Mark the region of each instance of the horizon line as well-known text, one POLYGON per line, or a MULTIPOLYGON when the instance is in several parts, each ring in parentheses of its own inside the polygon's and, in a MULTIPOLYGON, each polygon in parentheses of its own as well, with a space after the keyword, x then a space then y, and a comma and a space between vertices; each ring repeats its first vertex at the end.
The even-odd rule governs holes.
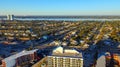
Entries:
POLYGON ((16 16, 120 16, 120 15, 21 15, 11 14, 7 14, 5 15, 0 15, 1 16, 13 15, 16 16))

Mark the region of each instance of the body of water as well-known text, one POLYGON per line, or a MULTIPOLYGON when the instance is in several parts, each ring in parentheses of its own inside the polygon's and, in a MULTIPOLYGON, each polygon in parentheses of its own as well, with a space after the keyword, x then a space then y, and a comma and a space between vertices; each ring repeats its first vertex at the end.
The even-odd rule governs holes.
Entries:
MULTIPOLYGON (((56 21, 115 21, 120 20, 120 19, 105 19, 93 18, 13 18, 16 20, 43 20, 56 21)), ((2 18, 2 19, 0 17, 0 20, 7 20, 6 18, 2 18)))

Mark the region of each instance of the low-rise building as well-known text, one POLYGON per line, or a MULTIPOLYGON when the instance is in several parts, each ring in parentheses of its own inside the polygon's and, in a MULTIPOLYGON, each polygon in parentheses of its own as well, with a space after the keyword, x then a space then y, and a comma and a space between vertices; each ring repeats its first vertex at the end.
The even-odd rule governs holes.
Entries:
POLYGON ((30 63, 28 62, 32 61, 36 59, 36 51, 39 49, 34 49, 36 50, 27 51, 23 51, 21 52, 6 58, 2 60, 2 65, 0 66, 5 67, 15 67, 20 66, 26 63, 30 63))
POLYGON ((99 57, 98 58, 97 62, 96 67, 106 67, 106 59, 104 55, 103 55, 99 57))
POLYGON ((106 67, 114 66, 115 67, 120 67, 120 54, 109 54, 111 55, 107 55, 106 58, 106 67))

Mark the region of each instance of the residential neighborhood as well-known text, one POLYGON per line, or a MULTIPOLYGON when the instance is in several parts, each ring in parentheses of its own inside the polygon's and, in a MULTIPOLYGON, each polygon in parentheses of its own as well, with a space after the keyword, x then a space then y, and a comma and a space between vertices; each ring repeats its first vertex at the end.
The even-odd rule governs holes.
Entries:
POLYGON ((16 20, 12 21, 0 22, 0 56, 1 64, 0 66, 5 67, 40 67, 67 67, 101 67, 101 65, 103 65, 102 67, 109 67, 113 65, 114 66, 119 67, 120 65, 120 35, 120 25, 119 21, 72 21, 19 21, 16 20), (53 58, 54 60, 54 61, 52 60, 53 58), (66 64, 67 62, 68 64, 68 65, 66 64), (62 62, 57 62, 60 61, 62 62))

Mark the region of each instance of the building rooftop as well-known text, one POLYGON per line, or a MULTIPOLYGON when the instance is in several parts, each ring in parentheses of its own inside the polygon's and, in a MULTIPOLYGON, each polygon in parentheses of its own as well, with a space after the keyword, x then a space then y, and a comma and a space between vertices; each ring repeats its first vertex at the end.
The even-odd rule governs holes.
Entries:
POLYGON ((2 61, 8 62, 8 61, 18 58, 18 57, 26 55, 31 54, 37 51, 39 49, 34 49, 36 50, 26 51, 25 50, 21 52, 11 56, 4 59, 2 61))
POLYGON ((96 67, 107 67, 105 66, 106 64, 106 60, 104 55, 102 55, 102 56, 98 58, 96 67))
POLYGON ((82 53, 77 54, 69 53, 65 53, 61 54, 59 53, 55 53, 50 56, 52 56, 65 57, 69 57, 78 58, 82 58, 82 53))
POLYGON ((64 49, 64 48, 60 46, 61 47, 57 47, 54 51, 53 49, 53 52, 51 56, 55 56, 64 57, 71 57, 78 58, 82 58, 82 53, 79 53, 77 50, 73 49, 64 49))

